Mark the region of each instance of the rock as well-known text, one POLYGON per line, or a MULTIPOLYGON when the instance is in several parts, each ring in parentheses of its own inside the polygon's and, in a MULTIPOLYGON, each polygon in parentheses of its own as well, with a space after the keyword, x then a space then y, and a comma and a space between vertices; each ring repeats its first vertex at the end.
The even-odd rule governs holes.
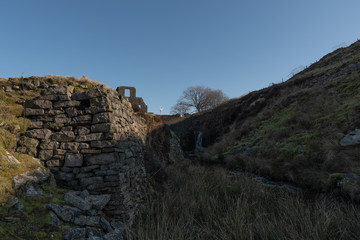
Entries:
POLYGON ((53 157, 53 150, 40 150, 39 153, 39 159, 45 161, 43 160, 47 160, 51 159, 52 155, 53 157))
POLYGON ((68 87, 66 86, 50 86, 47 90, 46 96, 47 95, 70 95, 71 93, 68 87))
POLYGON ((72 222, 75 218, 76 216, 80 214, 81 211, 79 209, 65 205, 63 206, 59 206, 61 205, 51 203, 47 205, 47 208, 51 210, 62 220, 66 222, 72 222))
POLYGON ((79 136, 83 136, 89 134, 90 133, 90 129, 87 129, 89 128, 78 126, 80 127, 77 127, 78 134, 79 136))
POLYGON ((124 223, 120 221, 116 220, 112 220, 111 222, 111 226, 115 229, 121 229, 122 231, 125 230, 126 227, 124 223))
POLYGON ((55 178, 59 180, 70 181, 74 179, 74 174, 72 173, 68 173, 60 171, 58 172, 57 172, 55 176, 57 177, 55 178))
POLYGON ((92 204, 95 209, 102 210, 110 200, 111 199, 111 195, 107 194, 102 194, 104 195, 90 195, 86 197, 85 196, 85 200, 92 204))
POLYGON ((115 229, 113 232, 109 233, 104 236, 104 240, 123 240, 123 235, 122 237, 123 231, 120 229, 115 229))
POLYGON ((27 187, 26 190, 26 195, 31 196, 41 195, 43 194, 43 190, 39 188, 36 189, 34 186, 35 185, 31 185, 27 187))
POLYGON ((103 93, 97 89, 93 89, 93 90, 86 91, 84 92, 74 93, 71 98, 74 100, 85 100, 101 96, 105 94, 106 93, 103 93))
POLYGON ((101 183, 103 182, 103 178, 99 176, 96 177, 85 178, 81 178, 80 180, 80 184, 85 187, 88 185, 96 183, 101 183))
POLYGON ((31 138, 43 139, 47 139, 52 135, 52 131, 48 129, 32 129, 34 130, 30 130, 26 132, 26 136, 30 137, 31 138))
POLYGON ((65 201, 66 201, 72 205, 82 210, 90 210, 92 206, 93 205, 79 196, 74 192, 72 191, 70 191, 65 194, 65 201))
POLYGON ((40 167, 39 168, 33 171, 28 172, 14 177, 13 180, 13 189, 16 190, 17 190, 25 185, 27 184, 25 183, 42 183, 48 180, 51 176, 51 174, 49 170, 48 169, 44 169, 40 167))
POLYGON ((45 139, 47 140, 41 142, 39 148, 43 150, 50 150, 57 149, 59 145, 59 143, 55 141, 52 141, 48 139, 45 139))
POLYGON ((65 162, 64 166, 67 167, 79 167, 83 165, 83 155, 81 154, 75 154, 67 153, 65 156, 65 162))
POLYGON ((104 123, 100 124, 96 124, 91 126, 91 132, 108 132, 113 133, 117 131, 117 130, 116 126, 112 123, 104 123))
POLYGON ((97 230, 90 227, 86 227, 86 235, 88 238, 88 240, 98 240, 102 239, 101 235, 97 230))
POLYGON ((78 150, 80 144, 77 142, 63 142, 62 144, 61 142, 60 148, 63 149, 75 151, 78 150))
POLYGON ((100 224, 100 225, 105 232, 108 233, 112 232, 113 230, 109 222, 103 217, 101 217, 99 222, 100 224))
POLYGON ((69 142, 75 140, 75 135, 73 131, 62 131, 60 132, 55 133, 50 137, 54 140, 60 142, 69 142))
POLYGON ((25 111, 25 116, 35 116, 44 115, 45 111, 44 113, 44 109, 38 109, 26 108, 25 111))
POLYGON ((105 123, 110 123, 114 121, 113 114, 110 112, 103 112, 101 113, 95 114, 92 121, 92 124, 105 123))
POLYGON ((80 102, 78 101, 71 100, 69 101, 57 101, 53 103, 53 107, 56 108, 61 108, 72 107, 76 107, 80 105, 80 102))
POLYGON ((105 164, 109 164, 114 162, 119 161, 119 157, 117 153, 103 153, 101 154, 93 155, 89 155, 85 156, 85 161, 88 166, 91 165, 105 164))
POLYGON ((102 136, 102 133, 92 133, 90 134, 78 136, 76 137, 76 141, 79 142, 85 142, 90 141, 101 140, 102 136))
POLYGON ((12 155, 7 151, 5 149, 5 155, 2 155, 3 160, 9 163, 10 164, 14 164, 16 165, 21 163, 12 155))
POLYGON ((352 131, 343 138, 341 139, 340 144, 342 146, 350 146, 360 144, 360 129, 354 129, 356 130, 352 131))
POLYGON ((43 127, 43 122, 39 121, 31 121, 29 126, 28 129, 38 129, 43 127))
POLYGON ((50 211, 50 224, 54 226, 58 226, 62 225, 62 222, 57 216, 54 212, 50 211))
POLYGON ((52 102, 48 100, 34 99, 36 100, 27 100, 25 103, 25 108, 40 109, 48 109, 52 108, 52 102))
POLYGON ((86 238, 86 228, 63 228, 63 232, 64 240, 85 240, 86 238))
POLYGON ((100 225, 99 220, 100 222, 100 217, 98 216, 92 216, 80 215, 80 216, 75 218, 74 221, 74 223, 78 225, 83 226, 99 227, 100 225))

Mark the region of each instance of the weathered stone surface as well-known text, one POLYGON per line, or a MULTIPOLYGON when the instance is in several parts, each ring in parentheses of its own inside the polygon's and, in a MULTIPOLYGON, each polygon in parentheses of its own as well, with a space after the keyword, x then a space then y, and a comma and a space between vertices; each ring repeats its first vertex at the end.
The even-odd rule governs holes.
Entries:
POLYGON ((26 132, 26 136, 30 137, 31 138, 43 139, 47 139, 51 136, 52 132, 51 130, 45 129, 32 129, 34 130, 30 130, 26 132))
POLYGON ((64 198, 65 200, 66 201, 72 205, 82 210, 90 210, 92 205, 90 203, 79 196, 78 196, 76 192, 70 191, 66 193, 64 198))
POLYGON ((86 228, 63 228, 63 232, 64 240, 85 240, 86 238, 86 228))
POLYGON ((116 126, 112 123, 103 123, 101 124, 96 124, 91 126, 91 132, 108 132, 113 133, 111 132, 116 132, 117 130, 116 126))
POLYGON ((60 132, 55 133, 50 137, 54 140, 60 142, 67 142, 75 140, 75 135, 73 131, 62 131, 60 132))
POLYGON ((86 226, 99 227, 100 225, 99 220, 100 222, 100 217, 98 216, 92 216, 80 215, 80 216, 74 219, 74 223, 81 226, 86 226))
POLYGON ((67 153, 65 156, 65 162, 64 166, 67 167, 78 167, 82 166, 83 162, 83 155, 81 154, 77 154, 67 153))
POLYGON ((71 98, 74 100, 85 100, 101 96, 105 93, 103 93, 100 91, 96 89, 93 90, 86 91, 84 92, 74 93, 71 98))
POLYGON ((69 95, 71 94, 70 89, 66 86, 50 86, 47 90, 46 96, 47 95, 69 95))
POLYGON ((115 229, 113 232, 109 233, 104 236, 104 240, 123 240, 123 235, 122 237, 123 231, 124 230, 119 229, 115 229))
POLYGON ((26 153, 30 154, 34 156, 37 154, 37 147, 39 143, 39 141, 33 138, 29 138, 24 136, 21 136, 19 140, 19 145, 22 146, 26 147, 26 149, 24 153, 26 153))
POLYGON ((354 129, 356 130, 352 131, 348 134, 342 139, 341 138, 340 145, 343 146, 350 146, 360 144, 360 129, 354 129))
POLYGON ((81 145, 77 142, 64 142, 60 144, 60 148, 62 149, 75 151, 79 149, 79 145, 81 145))
POLYGON ((66 117, 55 117, 55 123, 60 124, 66 124, 71 122, 71 119, 66 117))
POLYGON ((90 195, 85 198, 85 200, 91 203, 95 209, 102 210, 110 200, 111 199, 111 195, 107 194, 103 194, 101 195, 90 195))
POLYGON ((106 123, 110 123, 114 121, 114 118, 112 113, 110 112, 104 112, 96 114, 95 114, 93 118, 92 124, 106 123))
POLYGON ((119 160, 119 157, 117 153, 101 153, 103 154, 91 155, 86 155, 85 158, 85 162, 87 166, 92 165, 109 164, 115 162, 119 160))
POLYGON ((103 151, 100 150, 90 149, 82 149, 81 148, 80 153, 89 154, 99 154, 103 151))
POLYGON ((75 117, 79 115, 80 113, 81 115, 81 111, 77 110, 76 108, 70 107, 68 108, 65 109, 65 110, 67 114, 68 117, 75 117))
POLYGON ((31 121, 29 126, 28 129, 38 129, 43 127, 43 122, 39 121, 31 121))
POLYGON ((62 165, 62 164, 61 160, 50 160, 46 161, 46 166, 49 167, 61 167, 62 165))
POLYGON ((66 151, 67 150, 61 149, 55 149, 54 151, 54 155, 65 155, 66 151))
POLYGON ((29 185, 26 189, 25 195, 26 194, 28 196, 32 196, 41 195, 43 194, 43 190, 40 188, 39 187, 35 188, 33 184, 29 185))
POLYGON ((39 159, 42 160, 47 160, 51 159, 51 158, 53 155, 53 150, 40 150, 39 153, 39 159))
POLYGON ((90 133, 90 129, 86 127, 78 126, 77 129, 78 135, 81 136, 86 135, 90 133))
POLYGON ((57 172, 55 176, 57 180, 58 179, 59 180, 70 181, 74 179, 74 175, 73 173, 69 173, 60 171, 58 172, 57 172))
POLYGON ((87 166, 82 168, 82 172, 89 172, 95 169, 97 169, 101 167, 98 165, 93 165, 91 166, 87 166))
POLYGON ((66 205, 62 206, 57 204, 55 204, 52 203, 47 205, 48 209, 52 210, 60 219, 66 222, 70 222, 74 220, 75 216, 77 216, 81 211, 77 208, 71 207, 66 205))
POLYGON ((54 226, 60 226, 62 223, 62 221, 58 218, 56 214, 51 211, 50 212, 50 224, 54 226))
POLYGON ((51 101, 38 99, 34 99, 36 100, 27 100, 25 103, 25 108, 40 109, 49 109, 53 106, 52 105, 51 101))
POLYGON ((117 141, 113 140, 103 140, 101 141, 91 141, 91 147, 94 148, 108 148, 115 147, 117 143, 117 141))
POLYGON ((85 142, 90 141, 101 140, 102 136, 102 133, 92 133, 90 134, 78 136, 76 137, 76 141, 79 142, 85 142))
POLYGON ((91 184, 100 183, 104 182, 103 181, 103 178, 99 176, 96 177, 85 178, 81 178, 80 180, 80 183, 81 185, 86 187, 87 186, 91 184))
POLYGON ((39 148, 42 150, 50 150, 58 148, 59 144, 58 142, 49 140, 50 139, 46 139, 46 140, 41 142, 39 148))
POLYGON ((80 103, 81 102, 72 100, 70 101, 57 101, 53 103, 53 107, 56 108, 61 108, 72 107, 76 107, 80 105, 80 103))
POLYGON ((105 218, 101 217, 99 221, 100 225, 105 232, 108 233, 112 232, 113 230, 110 224, 105 218))
POLYGON ((44 115, 44 109, 38 109, 26 108, 25 111, 25 116, 31 116, 44 115))
POLYGON ((92 117, 91 115, 82 115, 80 116, 74 117, 73 116, 72 121, 77 124, 80 123, 91 123, 92 117))

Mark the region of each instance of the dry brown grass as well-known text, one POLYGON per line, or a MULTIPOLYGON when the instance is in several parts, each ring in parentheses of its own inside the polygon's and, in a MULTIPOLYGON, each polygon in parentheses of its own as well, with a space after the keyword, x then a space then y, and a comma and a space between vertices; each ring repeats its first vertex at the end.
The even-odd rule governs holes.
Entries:
POLYGON ((192 239, 217 239, 221 240, 234 239, 238 240, 245 239, 357 239, 360 233, 359 208, 324 196, 313 196, 309 199, 304 195, 294 195, 283 189, 269 188, 257 182, 246 176, 231 179, 225 170, 216 168, 211 169, 203 167, 185 164, 171 166, 167 170, 170 177, 168 184, 168 190, 164 193, 151 195, 147 200, 146 206, 137 222, 127 233, 127 239, 179 240, 192 239))

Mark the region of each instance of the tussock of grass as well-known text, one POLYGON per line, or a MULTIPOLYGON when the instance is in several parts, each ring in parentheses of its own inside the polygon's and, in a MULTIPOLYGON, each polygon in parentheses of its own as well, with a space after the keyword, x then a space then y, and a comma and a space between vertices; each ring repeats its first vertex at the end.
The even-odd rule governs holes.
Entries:
POLYGON ((175 240, 194 239, 235 239, 239 240, 244 239, 358 239, 360 232, 360 224, 358 220, 359 208, 354 206, 346 204, 324 196, 315 196, 310 200, 301 195, 294 195, 283 189, 274 189, 266 187, 246 176, 231 179, 225 170, 216 168, 212 169, 192 165, 182 164, 172 166, 167 169, 170 178, 167 191, 150 196, 147 200, 147 204, 137 222, 132 229, 127 232, 128 239, 152 239, 156 240, 169 239, 175 240))

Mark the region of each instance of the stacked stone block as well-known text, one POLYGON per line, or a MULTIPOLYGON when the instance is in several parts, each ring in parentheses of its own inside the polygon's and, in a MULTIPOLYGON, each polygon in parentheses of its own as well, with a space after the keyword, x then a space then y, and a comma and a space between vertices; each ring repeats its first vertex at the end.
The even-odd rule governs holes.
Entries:
POLYGON ((113 216, 118 216, 127 223, 131 223, 136 213, 140 201, 145 190, 145 169, 143 163, 143 156, 144 142, 146 135, 146 126, 134 113, 129 102, 112 90, 101 88, 73 94, 73 88, 65 86, 52 86, 40 96, 25 103, 25 115, 32 120, 28 130, 20 139, 18 151, 34 154, 54 173, 58 185, 75 190, 82 190, 86 189, 92 194, 111 194, 111 199, 103 211, 113 216))

